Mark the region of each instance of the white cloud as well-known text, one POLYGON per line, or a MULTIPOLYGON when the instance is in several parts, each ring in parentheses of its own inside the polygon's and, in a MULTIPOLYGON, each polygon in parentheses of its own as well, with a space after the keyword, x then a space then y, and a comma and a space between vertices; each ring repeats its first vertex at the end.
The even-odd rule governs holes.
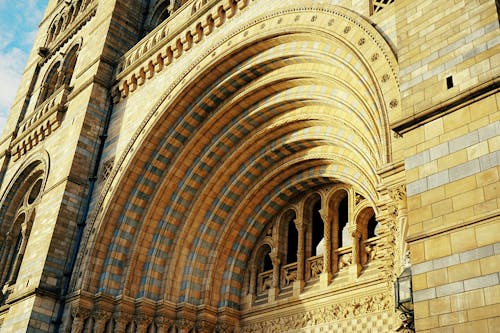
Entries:
POLYGON ((15 97, 27 59, 27 54, 18 48, 14 48, 8 51, 0 52, 0 132, 2 132, 10 107, 15 97))

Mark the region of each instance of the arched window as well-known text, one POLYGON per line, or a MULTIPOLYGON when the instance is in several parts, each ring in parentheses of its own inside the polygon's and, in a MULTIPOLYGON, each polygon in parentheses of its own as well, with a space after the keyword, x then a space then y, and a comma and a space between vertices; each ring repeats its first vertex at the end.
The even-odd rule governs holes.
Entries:
POLYGON ((69 85, 71 81, 74 71, 77 60, 77 56, 79 47, 80 46, 76 45, 71 48, 71 49, 66 56, 64 62, 62 74, 63 75, 62 80, 62 84, 67 85, 69 85))
POLYGON ((360 245, 360 261, 361 265, 365 265, 371 260, 375 258, 376 252, 376 246, 371 240, 377 236, 377 228, 378 224, 376 218, 374 210, 370 207, 363 208, 358 215, 357 222, 358 228, 361 232, 360 245))
POLYGON ((37 104, 40 104, 53 94, 58 87, 59 78, 60 72, 60 62, 56 62, 51 68, 48 73, 43 83, 39 99, 39 103, 37 104))
POLYGON ((284 251, 285 255, 285 264, 289 264, 297 262, 298 240, 299 236, 298 231, 295 224, 295 212, 289 212, 285 218, 284 224, 286 227, 286 250, 284 251))
POLYGON ((173 10, 171 4, 170 0, 163 1, 159 0, 157 1, 152 1, 150 5, 146 19, 144 25, 144 33, 148 33, 156 27, 170 16, 173 10))
MULTIPOLYGON (((246 300, 252 300, 250 304, 259 305, 273 299, 284 299, 291 295, 296 295, 309 290, 316 290, 334 285, 338 286, 356 284, 360 275, 364 272, 364 268, 375 267, 366 265, 376 258, 376 248, 380 246, 381 238, 377 236, 377 223, 374 209, 368 205, 368 201, 361 196, 359 201, 356 191, 344 184, 334 186, 306 193, 286 206, 282 210, 263 231, 252 253, 249 273, 246 277, 244 290, 251 295, 246 300)), ((368 274, 377 271, 373 268, 368 274)))
POLYGON ((272 271, 273 267, 272 262, 270 257, 271 247, 267 244, 263 244, 265 245, 261 246, 257 253, 256 259, 257 269, 258 282, 257 287, 258 288, 257 293, 262 293, 266 291, 271 288, 272 284, 272 271))
POLYGON ((339 242, 339 247, 344 247, 352 245, 352 239, 349 233, 348 228, 348 198, 346 195, 340 202, 338 208, 338 222, 339 226, 338 230, 339 230, 338 236, 339 242))
POLYGON ((23 259, 27 246, 31 230, 36 214, 36 207, 40 197, 41 197, 45 181, 43 165, 39 162, 31 164, 35 166, 26 168, 11 186, 9 191, 2 198, 0 214, 0 238, 2 245, 0 248, 0 290, 4 292, 0 300, 0 305, 3 303, 11 292, 18 279, 23 259))

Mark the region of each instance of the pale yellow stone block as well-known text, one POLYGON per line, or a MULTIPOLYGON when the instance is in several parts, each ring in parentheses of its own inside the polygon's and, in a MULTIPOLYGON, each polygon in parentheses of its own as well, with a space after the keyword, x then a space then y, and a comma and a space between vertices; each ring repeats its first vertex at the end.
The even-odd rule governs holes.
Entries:
POLYGON ((431 316, 433 317, 429 317, 418 319, 420 320, 415 320, 415 325, 416 331, 421 332, 419 331, 434 328, 439 326, 438 316, 431 316))
POLYGON ((496 256, 492 256, 480 259, 480 263, 481 273, 483 275, 500 272, 500 255, 494 255, 496 256))
POLYGON ((492 200, 482 202, 474 206, 474 211, 477 215, 494 211, 499 207, 498 201, 496 199, 492 199, 492 200))
POLYGON ((495 317, 499 316, 500 312, 500 303, 489 305, 483 307, 471 309, 467 311, 469 320, 474 321, 474 320, 478 320, 495 317))
POLYGON ((451 199, 448 199, 432 204, 432 212, 434 217, 435 217, 447 214, 452 212, 453 210, 453 204, 451 199))
POLYGON ((488 332, 488 324, 487 320, 479 320, 481 321, 476 321, 459 324, 454 327, 454 333, 470 333, 474 332, 479 333, 484 333, 488 332))
POLYGON ((443 314, 439 316, 439 322, 440 326, 448 326, 466 322, 468 318, 467 313, 466 311, 457 311, 459 312, 454 312, 443 314))
POLYGON ((434 174, 438 172, 438 164, 436 160, 435 160, 418 167, 418 174, 419 178, 424 178, 430 175, 434 174))
POLYGON ((489 151, 493 152, 496 151, 500 150, 500 136, 496 136, 491 138, 487 141, 488 143, 489 151))
POLYGON ((492 168, 475 175, 476 179, 477 186, 481 186, 490 185, 499 181, 499 175, 498 168, 492 168))
POLYGON ((450 238, 451 236, 452 251, 455 253, 463 252, 477 247, 475 236, 475 232, 474 228, 468 228, 466 229, 458 230, 450 234, 450 238))
POLYGON ((500 303, 500 285, 495 285, 497 286, 493 286, 485 288, 484 287, 484 292, 485 304, 493 304, 500 303))
MULTIPOLYGON (((484 117, 488 117, 490 113, 494 112, 494 111, 498 110, 496 101, 496 97, 497 96, 493 95, 488 96, 488 97, 478 101, 475 103, 470 105, 471 110, 470 115, 471 113, 471 120, 476 120, 484 117)), ((478 64, 472 67, 471 71, 477 70, 483 64, 478 64)))
POLYGON ((457 110, 447 115, 443 118, 443 124, 445 133, 446 132, 448 132, 457 128, 461 127, 470 122, 470 108, 466 107, 457 110))
POLYGON ((420 194, 421 198, 421 202, 422 206, 427 206, 433 203, 435 203, 442 200, 446 197, 445 194, 445 188, 441 186, 442 187, 437 187, 428 191, 424 192, 420 194))
POLYGON ((431 314, 436 315, 447 313, 451 312, 451 306, 450 299, 449 295, 444 297, 437 298, 435 299, 429 300, 429 310, 431 314))
POLYGON ((467 156, 468 160, 476 159, 489 153, 488 144, 486 141, 484 141, 469 147, 466 149, 467 153, 467 156))
POLYGON ((486 245, 493 244, 500 241, 500 235, 499 231, 500 225, 500 221, 497 220, 487 224, 476 226, 476 238, 478 246, 482 246, 486 245))
POLYGON ((429 288, 441 285, 448 283, 448 272, 446 268, 445 268, 437 270, 426 273, 426 280, 428 288, 429 288))
POLYGON ((466 162, 468 161, 467 152, 466 150, 460 150, 453 153, 440 158, 437 161, 437 167, 438 171, 442 171, 466 162))
POLYGON ((448 273, 449 281, 452 282, 460 281, 476 277, 481 275, 481 271, 479 261, 472 261, 461 264, 448 267, 448 273))
POLYGON ((412 264, 417 264, 425 261, 425 250, 424 243, 422 242, 418 242, 410 244, 410 260, 412 264))
POLYGON ((412 275, 412 284, 413 290, 420 290, 428 288, 427 279, 427 277, 428 273, 422 273, 424 274, 412 275))
POLYGON ((414 304, 414 309, 415 317, 416 319, 428 317, 429 315, 429 308, 428 301, 421 301, 423 302, 418 302, 414 304))
POLYGON ((422 206, 421 208, 409 211, 408 216, 408 220, 412 223, 417 223, 432 218, 432 210, 430 206, 422 206))
POLYGON ((478 188, 478 189, 461 194, 454 197, 453 198, 453 207, 456 211, 457 210, 467 207, 472 206, 484 201, 484 192, 482 188, 478 188))
POLYGON ((439 216, 423 221, 422 223, 423 229, 427 231, 442 227, 444 224, 444 220, 443 216, 439 216))
POLYGON ((488 321, 489 332, 492 333, 500 333, 500 316, 497 316, 493 318, 489 318, 488 321))
POLYGON ((500 198, 500 187, 498 182, 496 182, 492 184, 484 187, 485 196, 485 200, 495 199, 496 198, 500 198))
POLYGON ((420 208, 422 204, 421 203, 421 195, 416 195, 407 198, 407 205, 409 210, 412 210, 420 208))
POLYGON ((438 237, 432 238, 425 242, 425 251, 426 259, 429 260, 442 257, 447 256, 451 254, 451 248, 450 239, 449 235, 446 235, 438 237))
POLYGON ((445 185, 445 193, 447 198, 449 198, 458 194, 459 194, 473 190, 477 187, 477 185, 476 180, 474 175, 467 177, 450 183, 445 185))
POLYGON ((467 301, 468 307, 466 308, 475 308, 484 306, 486 304, 485 302, 484 293, 483 289, 476 289, 478 290, 473 290, 465 293, 465 296, 467 301))

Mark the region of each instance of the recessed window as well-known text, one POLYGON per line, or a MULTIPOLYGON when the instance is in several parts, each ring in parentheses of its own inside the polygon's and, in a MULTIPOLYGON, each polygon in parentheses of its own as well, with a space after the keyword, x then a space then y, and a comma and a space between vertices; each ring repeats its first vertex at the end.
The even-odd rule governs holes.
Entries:
POLYGON ((42 179, 38 179, 32 187, 28 197, 28 204, 33 204, 38 197, 39 196, 42 185, 42 179))
POLYGON ((447 89, 449 89, 453 88, 454 84, 453 82, 453 78, 454 77, 450 76, 446 78, 447 89))

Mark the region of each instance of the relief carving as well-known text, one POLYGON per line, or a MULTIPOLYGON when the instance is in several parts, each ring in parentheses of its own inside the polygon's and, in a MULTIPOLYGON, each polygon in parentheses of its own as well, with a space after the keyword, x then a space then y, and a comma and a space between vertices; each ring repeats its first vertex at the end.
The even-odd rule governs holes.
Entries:
POLYGON ((250 324, 243 327, 242 332, 246 333, 259 332, 281 333, 289 330, 305 328, 305 327, 319 325, 348 319, 360 316, 365 316, 369 314, 382 312, 390 309, 390 302, 389 295, 383 293, 350 300, 343 303, 338 303, 315 309, 302 313, 285 316, 267 321, 259 322, 250 324))

